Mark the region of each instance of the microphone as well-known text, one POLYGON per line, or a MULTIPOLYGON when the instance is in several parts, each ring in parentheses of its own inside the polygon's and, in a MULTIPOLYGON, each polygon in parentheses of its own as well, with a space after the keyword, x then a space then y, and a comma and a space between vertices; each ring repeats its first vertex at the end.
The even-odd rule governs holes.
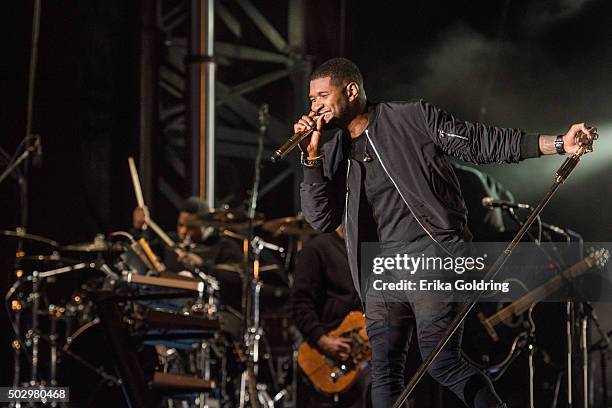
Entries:
POLYGON ((519 203, 513 203, 508 201, 500 200, 496 200, 489 196, 486 196, 481 199, 482 206, 491 209, 497 208, 508 209, 528 209, 532 207, 529 204, 519 203))
MULTIPOLYGON (((279 148, 274 152, 270 159, 273 163, 275 163, 281 160, 303 140, 314 132, 315 128, 311 128, 311 129, 296 133, 292 136, 279 148)), ((318 115, 311 118, 316 122, 322 115, 318 115)))
POLYGON ((562 236, 569 237, 569 235, 565 228, 543 222, 541 222, 542 227, 550 231, 562 236))

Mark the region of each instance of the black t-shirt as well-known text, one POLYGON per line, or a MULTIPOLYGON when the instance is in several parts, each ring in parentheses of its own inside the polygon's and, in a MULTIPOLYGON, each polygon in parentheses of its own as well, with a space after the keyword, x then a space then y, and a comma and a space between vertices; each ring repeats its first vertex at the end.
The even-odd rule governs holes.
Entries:
POLYGON ((424 232, 407 206, 376 156, 371 145, 368 141, 365 132, 357 138, 352 140, 352 147, 351 156, 353 160, 353 165, 359 165, 361 169, 361 188, 359 221, 360 227, 360 240, 373 242, 414 242, 423 236, 424 232))
POLYGON ((344 240, 334 232, 319 235, 307 242, 299 253, 297 259, 292 290, 292 315, 294 324, 309 343, 316 344, 319 337, 333 329, 340 324, 347 314, 352 311, 361 310, 361 302, 353 284, 349 268, 344 240))

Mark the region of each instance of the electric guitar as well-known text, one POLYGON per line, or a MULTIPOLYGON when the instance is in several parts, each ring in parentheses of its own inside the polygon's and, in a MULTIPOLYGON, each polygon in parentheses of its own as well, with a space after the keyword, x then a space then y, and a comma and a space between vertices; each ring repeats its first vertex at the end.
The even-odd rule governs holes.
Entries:
POLYGON ((306 342, 302 343, 298 349, 298 365, 318 390, 327 394, 336 394, 341 393, 349 389, 359 374, 368 365, 371 358, 371 347, 365 329, 365 318, 362 312, 354 311, 349 313, 338 327, 331 331, 329 335, 337 337, 345 337, 351 339, 351 350, 347 361, 336 361, 324 355, 317 349, 311 346, 306 342))
POLYGON ((609 251, 605 249, 598 249, 574 265, 508 305, 498 305, 498 310, 487 317, 483 311, 476 312, 477 319, 467 319, 463 339, 462 352, 463 356, 474 365, 488 372, 496 380, 505 372, 505 368, 512 362, 529 338, 535 335, 535 325, 532 315, 534 306, 545 298, 564 286, 567 280, 572 280, 585 273, 595 266, 603 267, 609 259, 609 251))

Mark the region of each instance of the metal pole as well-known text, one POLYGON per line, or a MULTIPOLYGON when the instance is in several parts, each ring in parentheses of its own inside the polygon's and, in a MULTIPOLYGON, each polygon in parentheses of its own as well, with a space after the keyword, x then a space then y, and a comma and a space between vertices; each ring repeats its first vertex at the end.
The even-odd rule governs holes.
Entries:
MULTIPOLYGON (((290 55, 291 59, 290 69, 289 73, 294 93, 294 108, 292 121, 307 113, 309 109, 308 97, 309 91, 309 79, 312 69, 312 65, 311 61, 306 54, 306 32, 305 28, 306 12, 306 0, 289 0, 288 27, 288 35, 289 45, 292 51, 290 55)), ((288 164, 293 168, 294 174, 302 174, 301 166, 298 160, 293 160, 288 164)), ((295 194, 293 198, 293 203, 294 213, 297 214, 300 209, 300 199, 299 194, 295 194)), ((293 191, 299 191, 299 185, 301 181, 301 177, 294 177, 294 186, 293 191)))
POLYGON ((14 323, 15 336, 12 344, 13 350, 14 356, 13 354, 14 359, 13 360, 14 364, 13 387, 19 387, 21 378, 21 349, 22 345, 20 340, 21 338, 21 306, 15 310, 15 325, 14 323))
MULTIPOLYGON (((25 147, 29 152, 31 149, 31 144, 30 137, 32 134, 32 124, 36 77, 38 53, 38 47, 40 28, 41 4, 41 0, 34 0, 33 11, 32 31, 28 83, 26 128, 25 139, 26 143, 25 147)), ((26 160, 23 165, 23 171, 22 175, 19 179, 20 191, 20 200, 21 210, 20 219, 21 227, 25 232, 27 228, 29 210, 28 195, 28 180, 29 164, 26 160)), ((18 243, 18 252, 23 251, 23 238, 19 238, 18 243)))
POLYGON ((190 80, 189 97, 190 148, 189 156, 190 170, 190 193, 206 200, 210 207, 214 207, 215 192, 214 188, 215 172, 215 139, 214 135, 215 123, 215 72, 216 66, 214 60, 214 0, 191 0, 191 20, 190 55, 187 59, 190 80))
POLYGON ((153 181, 152 167, 154 151, 156 107, 156 95, 157 83, 156 74, 158 70, 156 35, 156 10, 157 2, 150 0, 140 0, 140 6, 141 14, 140 61, 139 120, 139 171, 145 203, 150 206, 152 205, 153 181))
POLYGON ((572 363, 573 353, 573 331, 574 313, 573 302, 569 300, 566 303, 566 359, 567 399, 567 407, 572 408, 573 404, 573 386, 572 382, 573 376, 573 367, 572 363))
POLYGON ((529 352, 528 356, 529 370, 529 408, 535 408, 534 390, 535 370, 534 362, 535 346, 533 342, 533 338, 530 338, 528 348, 529 352))
POLYGON ((581 337, 580 344, 582 361, 582 365, 583 405, 584 408, 589 408, 589 380, 588 371, 589 367, 588 362, 589 357, 588 348, 588 336, 587 338, 588 330, 588 314, 587 316, 584 306, 581 309, 582 314, 581 319, 581 337))
POLYGON ((39 353, 39 341, 40 337, 39 333, 38 316, 40 302, 39 283, 39 271, 33 271, 32 276, 32 292, 30 296, 32 303, 31 329, 30 331, 32 348, 31 365, 31 374, 30 385, 35 386, 38 381, 39 353))

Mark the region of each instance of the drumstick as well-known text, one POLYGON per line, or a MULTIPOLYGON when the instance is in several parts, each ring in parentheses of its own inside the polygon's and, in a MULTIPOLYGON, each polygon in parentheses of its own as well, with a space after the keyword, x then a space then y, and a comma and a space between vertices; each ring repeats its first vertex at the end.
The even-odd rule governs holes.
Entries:
POLYGON ((146 229, 147 225, 146 222, 149 218, 149 214, 148 210, 145 205, 140 182, 139 178, 133 157, 128 157, 128 162, 130 170, 132 180, 137 202, 138 207, 143 209, 145 220, 145 225, 144 223, 142 230, 146 229))
POLYGON ((148 217, 145 220, 145 222, 159 237, 167 246, 171 248, 175 248, 176 244, 153 220, 148 217))
POLYGON ((160 272, 165 269, 159 261, 157 257, 152 250, 147 242, 144 238, 140 238, 138 242, 143 250, 145 255, 149 260, 155 271, 160 272))
POLYGON ((138 207, 143 208, 144 210, 145 206, 142 191, 137 171, 133 157, 130 156, 128 159, 133 185, 137 201, 138 207))

